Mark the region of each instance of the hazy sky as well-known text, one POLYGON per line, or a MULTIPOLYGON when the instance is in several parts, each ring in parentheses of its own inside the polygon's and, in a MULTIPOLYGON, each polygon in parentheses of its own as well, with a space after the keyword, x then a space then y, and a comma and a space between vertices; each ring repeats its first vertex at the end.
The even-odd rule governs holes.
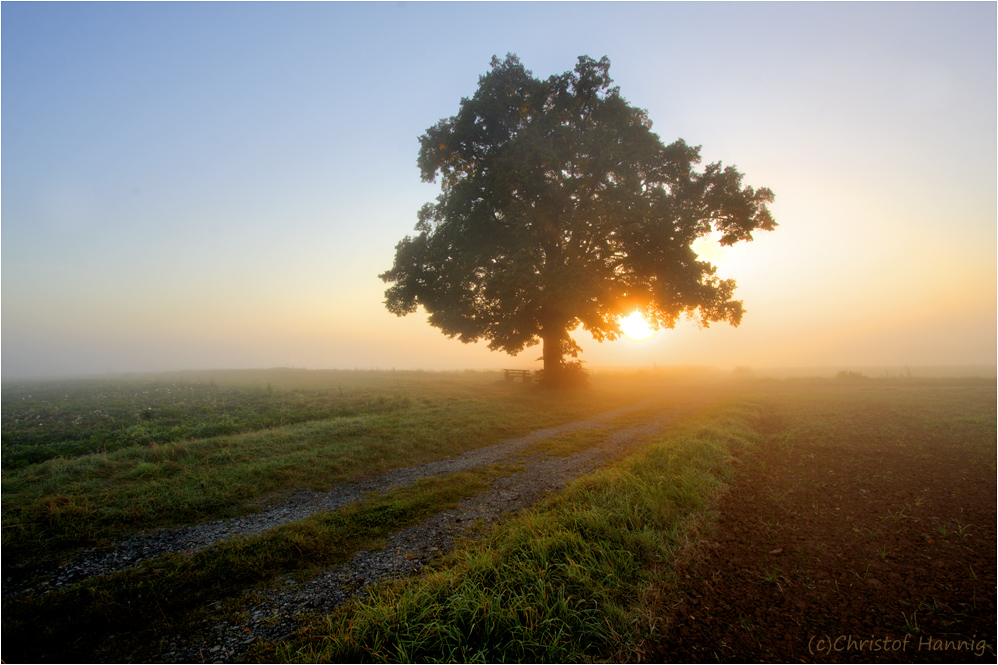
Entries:
POLYGON ((316 368, 540 368, 538 346, 514 358, 448 339, 417 314, 400 320, 384 310, 381 273, 391 266, 396 242, 412 231, 420 205, 435 198, 439 187, 421 182, 416 164, 419 136, 473 93, 492 56, 514 52, 539 79, 570 70, 580 54, 611 58, 611 74, 631 104, 647 110, 662 140, 701 144, 705 160, 737 165, 749 185, 773 189, 778 228, 719 256, 720 275, 737 279, 747 312, 740 328, 682 326, 647 340, 599 344, 579 333, 589 365, 891 365, 996 363, 997 76, 996 3, 341 3, 6 3, 2 7, 2 377, 154 370, 290 366, 316 368))

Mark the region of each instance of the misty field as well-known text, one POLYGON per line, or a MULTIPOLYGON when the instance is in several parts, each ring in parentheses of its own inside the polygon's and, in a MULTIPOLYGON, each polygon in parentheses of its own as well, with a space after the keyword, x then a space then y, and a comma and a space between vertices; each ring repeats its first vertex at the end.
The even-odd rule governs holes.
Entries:
POLYGON ((502 380, 500 373, 270 371, 205 372, 3 386, 3 660, 49 662, 170 660, 169 653, 202 653, 204 659, 239 661, 536 661, 879 660, 911 662, 995 658, 995 390, 994 381, 889 379, 738 381, 672 373, 595 374, 591 388, 565 393, 502 380), (390 535, 452 509, 539 460, 584 455, 620 433, 638 431, 658 417, 663 424, 597 470, 497 524, 482 522, 417 575, 373 584, 328 612, 296 607, 288 616, 256 617, 251 609, 261 596, 329 575, 358 553, 384 548, 390 535), (107 573, 59 582, 53 571, 85 550, 113 552, 115 541, 130 534, 253 514, 287 500, 295 490, 327 491, 400 469, 481 449, 540 430, 588 420, 603 412, 600 424, 559 431, 498 462, 365 494, 360 501, 191 552, 162 554, 107 573), (238 651, 212 643, 220 628, 242 637, 238 651), (288 635, 264 630, 287 619, 298 627, 288 635), (179 635, 197 650, 179 651, 179 635), (906 648, 884 649, 884 636, 906 648))

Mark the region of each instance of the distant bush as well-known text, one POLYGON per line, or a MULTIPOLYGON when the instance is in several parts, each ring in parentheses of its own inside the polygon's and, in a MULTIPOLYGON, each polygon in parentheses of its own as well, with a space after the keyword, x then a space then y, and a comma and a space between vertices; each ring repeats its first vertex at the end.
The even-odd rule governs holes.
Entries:
POLYGON ((860 372, 843 370, 838 372, 835 376, 835 379, 840 380, 851 381, 866 380, 870 378, 860 372))

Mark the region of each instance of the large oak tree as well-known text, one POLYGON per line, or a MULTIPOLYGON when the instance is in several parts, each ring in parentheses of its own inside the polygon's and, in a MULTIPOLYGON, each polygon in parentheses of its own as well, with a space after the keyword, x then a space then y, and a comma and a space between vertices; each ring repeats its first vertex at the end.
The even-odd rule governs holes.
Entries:
POLYGON ((473 98, 461 100, 459 113, 434 125, 422 136, 418 162, 424 182, 443 181, 440 196, 419 211, 416 236, 407 236, 397 245, 394 266, 379 277, 391 286, 385 291, 387 309, 401 317, 424 307, 430 324, 465 343, 485 339, 491 348, 513 354, 542 341, 545 377, 557 383, 569 357, 576 357, 579 349, 569 333, 580 325, 599 341, 620 336, 619 316, 639 309, 653 327, 673 327, 682 314, 707 326, 723 320, 737 327, 743 315, 742 302, 733 299, 735 281, 716 277, 716 267, 698 257, 691 244, 714 232, 723 246, 750 240, 755 229, 772 230, 776 225, 766 205, 774 199, 770 189, 743 186, 740 172, 717 162, 698 169, 700 149, 679 140, 666 146, 652 130, 646 111, 629 106, 609 77, 609 60, 580 57, 574 70, 541 81, 524 68, 514 54, 502 60, 494 57, 473 98))

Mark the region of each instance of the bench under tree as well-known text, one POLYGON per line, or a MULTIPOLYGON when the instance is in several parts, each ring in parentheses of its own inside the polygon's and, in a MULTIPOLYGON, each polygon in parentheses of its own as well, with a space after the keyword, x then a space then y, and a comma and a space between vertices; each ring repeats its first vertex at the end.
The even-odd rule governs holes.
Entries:
POLYGON ((506 382, 512 382, 517 377, 521 377, 524 383, 528 383, 531 382, 531 370, 513 369, 503 369, 504 377, 506 382))

